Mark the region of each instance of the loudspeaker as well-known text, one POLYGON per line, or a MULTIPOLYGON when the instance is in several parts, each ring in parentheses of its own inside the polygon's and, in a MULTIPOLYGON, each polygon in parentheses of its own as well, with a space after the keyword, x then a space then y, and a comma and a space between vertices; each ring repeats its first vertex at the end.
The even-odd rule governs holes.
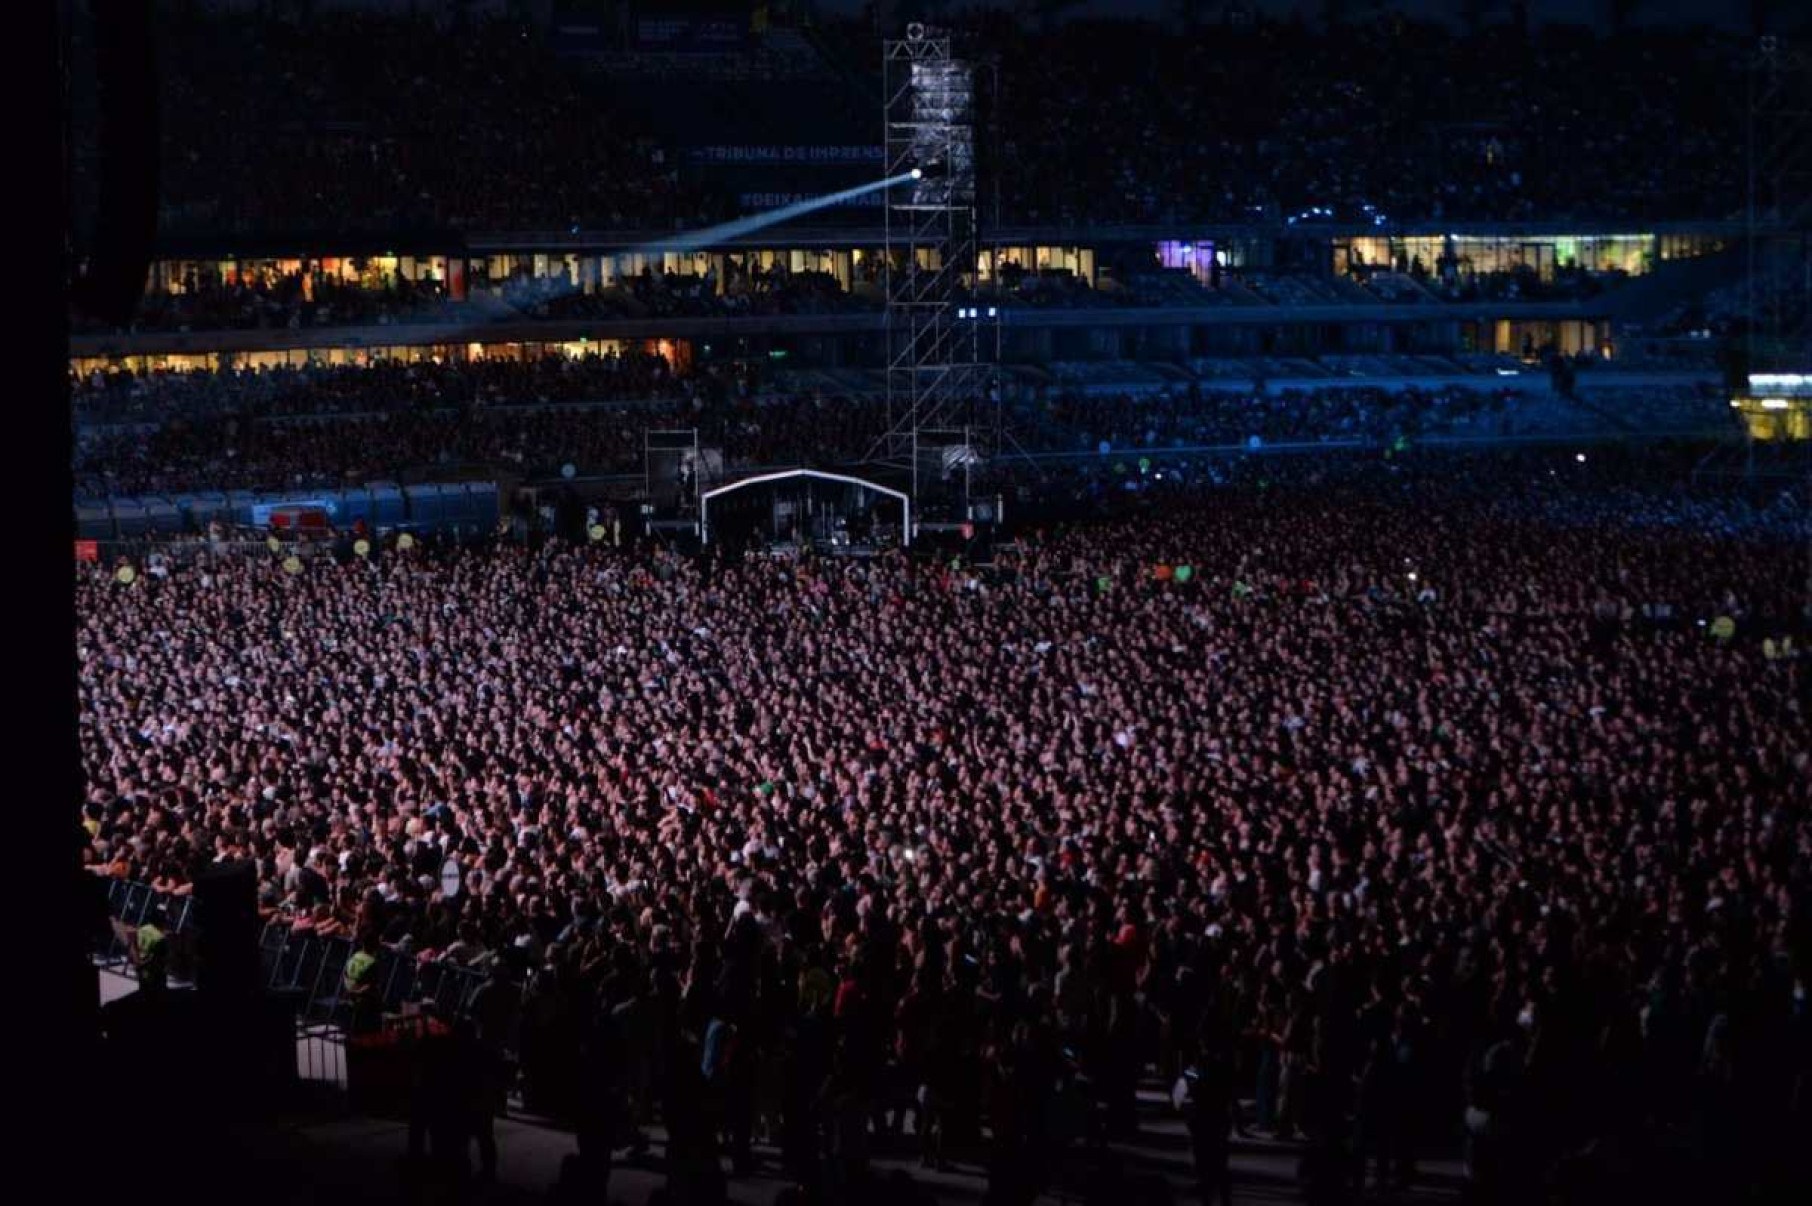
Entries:
POLYGON ((197 989, 210 998, 250 998, 256 994, 258 982, 258 933, 255 867, 248 861, 214 865, 194 882, 195 918, 198 931, 197 954, 197 989))
POLYGON ((98 207, 85 269, 72 288, 72 299, 81 311, 119 327, 129 323, 143 294, 153 253, 158 216, 159 170, 159 109, 151 0, 96 0, 91 9, 97 126, 98 207))

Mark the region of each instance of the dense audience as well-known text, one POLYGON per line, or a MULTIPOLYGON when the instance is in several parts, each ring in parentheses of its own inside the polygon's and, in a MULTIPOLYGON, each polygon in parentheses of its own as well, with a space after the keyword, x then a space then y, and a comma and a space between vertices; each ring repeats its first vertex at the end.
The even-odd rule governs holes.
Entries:
MULTIPOLYGON (((242 272, 239 279, 192 275, 177 290, 148 290, 129 326, 133 332, 228 330, 298 330, 322 327, 440 323, 478 324, 532 320, 761 317, 878 312, 886 303, 885 287, 873 263, 848 289, 831 273, 729 265, 721 290, 715 273, 643 272, 600 287, 584 288, 570 269, 536 277, 525 268, 497 280, 477 273, 484 261, 474 259, 467 298, 452 301, 442 280, 410 280, 393 273, 374 274, 369 280, 330 280, 312 273, 242 272)), ((1198 282, 1186 272, 1155 269, 1155 257, 1144 248, 1145 264, 1097 285, 1066 271, 1031 272, 1009 265, 996 281, 973 291, 957 287, 955 299, 1018 307, 1064 308, 1234 305, 1234 295, 1198 282)), ((90 334, 110 328, 78 315, 77 331, 90 334)))
POLYGON ((791 1178, 842 1201, 861 1184, 869 1151, 908 1117, 927 1165, 984 1152, 994 1200, 1028 1200, 1082 1134, 1129 1135, 1141 1078, 1183 1072, 1205 1193, 1236 1127, 1299 1142, 1311 1201, 1338 1201, 1362 1183, 1412 1181, 1419 1155, 1463 1143, 1475 1201, 1604 1201, 1607 1190, 1777 1201, 1809 1112, 1807 666, 1779 638, 1806 635, 1805 498, 1760 506, 1708 495, 1686 516, 1677 484, 1642 462, 1607 456, 1590 466, 1521 457, 1251 463, 1223 482, 1126 495, 1103 520, 1026 531, 984 566, 893 556, 825 561, 561 545, 392 550, 372 565, 194 558, 122 587, 106 565, 78 570, 81 717, 92 869, 180 891, 213 861, 252 859, 273 922, 352 936, 370 954, 455 962, 491 975, 480 1039, 519 1059, 525 1097, 607 1150, 659 1115, 676 1196, 709 1201, 721 1141, 739 1172, 752 1167, 759 1121, 791 1178), (465 875, 456 897, 439 886, 449 856, 465 875))
POLYGON ((239 369, 135 372, 125 368, 71 376, 72 405, 77 422, 164 421, 228 415, 244 418, 327 415, 359 412, 420 411, 475 406, 505 406, 674 396, 689 388, 747 391, 756 379, 746 368, 702 371, 685 379, 660 355, 631 349, 569 356, 487 357, 455 361, 377 361, 368 365, 300 365, 239 369))
POLYGON ((1521 390, 1483 390, 1457 385, 1440 389, 1329 386, 1312 390, 1284 389, 1259 395, 1230 391, 1169 391, 1137 399, 1116 395, 1072 395, 1058 397, 1046 409, 1046 419, 1070 435, 1071 446, 1091 450, 1103 442, 1116 449, 1158 449, 1177 446, 1237 444, 1256 438, 1265 443, 1415 437, 1430 431, 1452 431, 1477 425, 1481 435, 1513 434, 1521 390))
MULTIPOLYGON (((1008 403, 1019 449, 1057 456, 977 468, 980 488, 1013 492, 1014 531, 931 554, 668 548, 616 512, 581 545, 525 522, 465 542, 378 532, 369 556, 256 557, 199 534, 176 548, 76 565, 85 866, 179 899, 216 863, 250 862, 267 935, 351 944, 332 996, 352 1033, 381 1030, 375 968, 400 962, 485 978, 447 1039, 425 1042, 417 1104, 496 1175, 492 1109, 505 1087, 579 1134, 573 1200, 604 1201, 611 1153, 664 1128, 669 1203, 716 1203, 772 1149, 797 1201, 907 1200, 869 1170, 873 1151, 913 1146, 926 1169, 980 1160, 992 1203, 1031 1203, 1083 1149, 1099 1170, 1085 1201, 1136 1203, 1108 1154, 1141 1131, 1140 1087, 1174 1084, 1203 1198, 1231 1206, 1230 1136, 1290 1144, 1310 1203, 1407 1192, 1427 1158, 1462 1152, 1470 1202, 1792 1201, 1812 1108, 1812 748, 1806 742, 1812 494, 1690 487, 1691 449, 1432 453, 1420 438, 1697 424, 1700 393, 1354 386, 1105 392, 1053 370, 1063 387, 1008 403), (1202 457, 1200 445, 1365 444, 1298 457, 1202 457)), ((1318 33, 1268 21, 1167 35, 1139 22, 1041 23, 988 10, 961 18, 963 48, 999 53, 975 140, 1005 220, 1039 225, 1683 219, 1737 208, 1741 49, 1707 34, 1444 29, 1384 20, 1318 33)), ((163 234, 679 229, 717 221, 730 209, 610 88, 511 5, 509 18, 272 6, 228 20, 179 5, 160 19, 163 234)), ((880 398, 773 391, 747 366, 676 367, 638 352, 72 379, 79 497, 311 486, 439 473, 632 473, 651 429, 691 427, 732 466, 851 461, 888 426, 880 398)), ((520 271, 453 302, 443 281, 270 272, 196 278, 144 302, 140 330, 277 329, 497 318, 602 319, 840 314, 880 306, 873 256, 859 281, 731 263, 727 279, 650 271, 601 291, 520 271)), ((1610 281, 1566 266, 1553 280, 1382 264, 1341 280, 1286 271, 1196 278, 1137 259, 1086 280, 1009 265, 965 302, 1030 306, 1357 304, 1589 297, 1610 281)), ((162 914, 151 913, 131 948, 152 1006, 168 991, 162 914)), ((1728 297, 1661 325, 1727 326, 1728 297)), ((835 52, 834 25, 789 56, 835 52)))
MULTIPOLYGON (((1740 145, 1743 91, 1726 85, 1739 74, 1749 43, 1696 31, 1626 30, 1607 40, 1575 28, 1463 32, 1417 22, 1359 21, 1330 33, 1287 21, 1163 31, 1141 21, 1075 21, 1042 31, 996 9, 959 19, 959 46, 973 57, 999 57, 999 96, 984 71, 979 148, 1007 220, 1038 223, 1284 219, 1327 214, 1358 221, 1690 218, 1729 216, 1741 204, 1740 145)), ((504 17, 380 14, 333 8, 309 13, 305 33, 286 18, 168 14, 162 22, 165 230, 206 232, 386 230, 659 229, 703 225, 727 215, 730 197, 678 170, 684 155, 579 56, 561 56, 550 32, 504 17)), ((825 24, 820 41, 849 65, 875 62, 872 26, 825 24)))
POLYGON ((1342 219, 1348 221, 1723 218, 1738 212, 1744 195, 1739 159, 1726 152, 1742 138, 1742 94, 1726 85, 1739 74, 1749 43, 1692 31, 1626 31, 1611 42, 1562 26, 1524 38, 1505 28, 1469 35, 1416 23, 1362 22, 1328 34, 1290 23, 1204 29, 1182 37, 1129 21, 1072 22, 1048 34, 1029 33, 1009 17, 995 15, 969 35, 978 47, 1001 54, 1000 159, 992 167, 1006 213, 1035 224, 1342 219))
POLYGON ((767 270, 731 268, 720 292, 714 274, 643 273, 625 283, 587 294, 562 278, 524 282, 521 291, 504 295, 529 316, 539 318, 637 318, 740 317, 824 314, 880 309, 883 299, 877 295, 846 291, 832 274, 819 271, 793 272, 779 266, 767 270))
POLYGON ((160 15, 163 230, 220 234, 419 230, 671 229, 676 224, 703 225, 723 214, 721 203, 682 186, 673 155, 607 104, 579 66, 560 57, 546 32, 503 16, 385 12, 335 6, 309 12, 305 18, 172 10, 160 15))
POLYGON ((256 420, 227 417, 100 428, 77 440, 75 454, 76 492, 86 498, 210 490, 316 487, 454 474, 552 476, 569 465, 588 474, 641 472, 644 465, 646 431, 697 427, 702 446, 721 449, 729 466, 804 461, 821 464, 851 460, 864 454, 886 428, 886 404, 874 398, 733 396, 690 392, 649 402, 566 407, 485 405, 427 410, 390 409, 357 415, 256 420))
MULTIPOLYGON (((377 274, 368 281, 315 279, 305 284, 302 272, 245 274, 244 279, 194 278, 177 291, 149 290, 129 323, 129 331, 296 330, 337 326, 520 323, 526 320, 740 318, 879 312, 886 304, 885 285, 872 267, 847 288, 833 274, 819 271, 792 272, 779 267, 767 270, 731 269, 721 290, 714 273, 648 272, 587 290, 569 267, 537 278, 524 269, 497 280, 475 275, 465 300, 452 300, 442 280, 377 274)), ((1065 269, 1030 271, 1012 263, 977 288, 954 287, 953 302, 1040 309, 1414 304, 1588 299, 1628 281, 1627 274, 1562 266, 1546 281, 1532 271, 1433 274, 1418 260, 1402 272, 1358 266, 1351 277, 1218 269, 1207 282, 1182 269, 1163 269, 1148 245, 1110 248, 1115 265, 1094 282, 1065 269)), ((1743 291, 1736 287, 1683 302, 1670 324, 1727 328, 1743 291)), ((113 329, 78 314, 74 325, 81 334, 113 329)))
MULTIPOLYGON (((721 448, 730 466, 845 463, 865 456, 887 427, 887 407, 875 397, 759 393, 760 377, 740 366, 676 375, 658 355, 627 353, 561 357, 163 374, 100 373, 74 383, 79 432, 75 450, 76 492, 86 498, 207 490, 315 487, 461 470, 547 476, 570 464, 586 473, 632 473, 642 468, 645 430, 696 427, 703 446, 721 448)), ((1313 389, 1248 390, 1173 388, 1137 395, 1065 388, 1008 404, 1004 412, 1018 447, 1033 453, 1141 452, 1247 443, 1410 440, 1433 434, 1494 437, 1577 433, 1649 423, 1655 430, 1686 431, 1726 418, 1696 387, 1606 393, 1607 404, 1581 407, 1530 389, 1330 385, 1313 389)))
MULTIPOLYGON (((443 283, 432 279, 412 280, 388 272, 366 284, 355 280, 336 279, 310 271, 241 273, 231 280, 214 271, 189 272, 174 290, 148 289, 130 323, 134 331, 249 330, 297 330, 316 327, 462 321, 472 316, 475 308, 451 303, 443 283)), ((80 317, 76 329, 85 333, 103 326, 80 317)))

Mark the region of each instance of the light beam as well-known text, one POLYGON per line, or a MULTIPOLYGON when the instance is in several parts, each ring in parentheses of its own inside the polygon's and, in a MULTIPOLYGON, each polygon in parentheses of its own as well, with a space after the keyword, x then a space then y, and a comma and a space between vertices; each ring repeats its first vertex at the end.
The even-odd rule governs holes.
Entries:
POLYGON ((642 254, 694 251, 719 246, 728 241, 870 193, 922 178, 921 170, 916 168, 906 173, 744 217, 710 227, 681 233, 671 238, 645 244, 631 251, 642 254))

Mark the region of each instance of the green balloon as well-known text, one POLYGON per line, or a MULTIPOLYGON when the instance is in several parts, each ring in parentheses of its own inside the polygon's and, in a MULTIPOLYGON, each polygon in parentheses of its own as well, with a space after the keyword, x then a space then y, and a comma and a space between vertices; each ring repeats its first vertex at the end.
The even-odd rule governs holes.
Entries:
POLYGON ((1095 582, 1098 592, 1105 593, 1110 589, 1111 583, 1110 578, 1105 576, 1098 576, 1095 582))
POLYGON ((1174 571, 1174 579, 1178 582, 1188 582, 1193 576, 1194 571, 1192 566, 1186 564, 1177 566, 1174 571))
POLYGON ((1140 457, 1138 463, 1141 473, 1149 472, 1151 465, 1150 457, 1140 457))

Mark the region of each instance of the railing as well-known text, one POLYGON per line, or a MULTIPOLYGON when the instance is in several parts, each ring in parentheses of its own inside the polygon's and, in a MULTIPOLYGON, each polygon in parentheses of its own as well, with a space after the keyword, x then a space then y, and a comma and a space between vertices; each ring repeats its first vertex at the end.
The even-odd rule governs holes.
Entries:
MULTIPOLYGON (((203 539, 186 536, 171 537, 150 535, 136 538, 100 539, 93 541, 101 564, 110 564, 114 558, 124 556, 136 562, 148 559, 155 554, 175 563, 206 554, 222 557, 247 556, 272 557, 267 537, 230 537, 217 540, 203 539)), ((286 557, 292 554, 305 561, 333 554, 333 542, 326 540, 290 540, 282 543, 281 554, 286 557)))
MULTIPOLYGON (((1241 457, 1249 455, 1289 455, 1355 451, 1382 451, 1393 447, 1395 437, 1371 437, 1312 441, 1278 441, 1166 446, 1131 446, 1103 454, 1097 450, 1014 452, 1000 457, 1004 462, 1044 464, 1097 462, 1104 465, 1146 458, 1156 461, 1181 457, 1241 457)), ((1508 435, 1488 434, 1423 434, 1411 438, 1412 445, 1419 448, 1434 447, 1457 450, 1590 443, 1637 443, 1700 438, 1708 434, 1702 429, 1628 431, 1603 429, 1596 430, 1538 432, 1508 435)))
MULTIPOLYGON (((307 1026, 345 1031, 351 1024, 351 999, 343 992, 344 972, 356 948, 351 939, 304 934, 298 937, 289 923, 274 921, 266 925, 260 939, 260 966, 266 990, 294 996, 299 1016, 307 1026)), ((386 947, 377 952, 377 962, 370 974, 377 1009, 385 1013, 400 1013, 409 1005, 430 1005, 440 1016, 454 1016, 466 1010, 485 976, 472 968, 439 960, 422 961, 411 954, 386 947)))
POLYGON ((131 539, 151 535, 200 535, 216 520, 235 529, 264 531, 264 511, 287 505, 321 505, 332 518, 363 517, 375 528, 446 529, 470 525, 486 527, 496 522, 501 491, 497 479, 469 480, 468 467, 444 466, 438 477, 460 479, 427 481, 406 486, 392 479, 353 486, 325 484, 268 490, 148 491, 142 494, 77 495, 73 509, 78 535, 90 539, 131 539))
POLYGON ((166 924, 163 928, 169 948, 169 972, 175 979, 191 980, 194 967, 196 928, 192 897, 159 892, 142 882, 113 879, 106 884, 110 919, 120 924, 110 926, 108 940, 94 953, 103 966, 136 976, 136 930, 155 915, 155 906, 163 905, 166 924))
MULTIPOLYGON (((272 920, 263 927, 259 939, 259 989, 287 1000, 296 1020, 299 1074, 305 1079, 346 1084, 345 1038, 352 1027, 352 999, 343 991, 346 965, 356 948, 351 938, 295 932, 288 920, 272 920)), ((108 940, 95 951, 96 960, 111 971, 137 978, 138 966, 132 945, 138 927, 154 914, 154 905, 164 905, 171 978, 179 982, 193 981, 197 965, 199 926, 192 897, 159 892, 140 882, 112 879, 107 888, 109 912, 114 921, 108 940)), ((425 1006, 441 1017, 454 1017, 466 1011, 486 977, 482 971, 441 960, 423 961, 410 953, 382 947, 369 977, 374 992, 373 1009, 377 1014, 400 1014, 425 1006)))

